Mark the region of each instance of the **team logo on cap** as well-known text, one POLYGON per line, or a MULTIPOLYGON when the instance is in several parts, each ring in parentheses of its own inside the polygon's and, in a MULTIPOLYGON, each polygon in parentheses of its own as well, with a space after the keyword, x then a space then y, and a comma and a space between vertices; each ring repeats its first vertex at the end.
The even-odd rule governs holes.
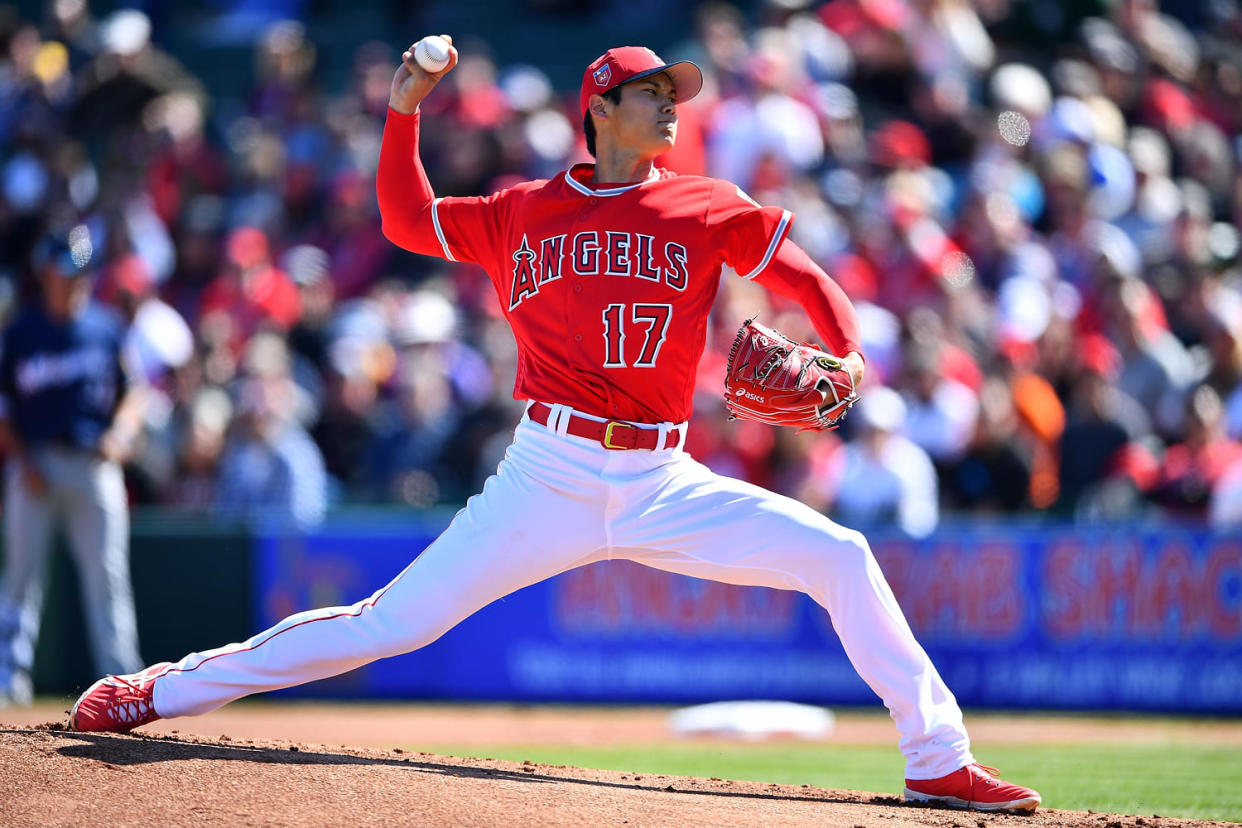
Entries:
POLYGON ((611 78, 611 65, 606 63, 593 72, 593 79, 598 86, 603 87, 607 86, 611 78))

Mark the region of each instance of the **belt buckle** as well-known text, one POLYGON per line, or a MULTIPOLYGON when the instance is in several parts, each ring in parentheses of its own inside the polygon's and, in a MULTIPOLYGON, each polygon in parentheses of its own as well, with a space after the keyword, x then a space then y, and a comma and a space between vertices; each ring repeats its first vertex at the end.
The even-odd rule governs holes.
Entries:
POLYGON ((602 444, 605 448, 613 450, 625 450, 634 448, 637 442, 637 427, 631 423, 620 421, 609 421, 606 426, 602 444), (614 444, 612 440, 614 429, 619 427, 629 429, 635 432, 635 441, 630 445, 622 445, 614 444))

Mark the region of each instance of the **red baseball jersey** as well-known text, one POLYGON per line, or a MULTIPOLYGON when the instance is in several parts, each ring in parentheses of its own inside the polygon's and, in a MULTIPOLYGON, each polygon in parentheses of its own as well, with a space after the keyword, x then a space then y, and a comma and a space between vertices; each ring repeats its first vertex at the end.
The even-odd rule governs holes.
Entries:
POLYGON ((704 346, 708 315, 718 289, 722 265, 728 264, 744 277, 752 279, 769 265, 793 221, 787 210, 757 205, 734 185, 712 178, 679 175, 657 168, 646 181, 621 185, 591 186, 591 165, 580 165, 549 180, 532 181, 483 197, 435 199, 428 220, 393 228, 389 211, 385 213, 385 233, 406 248, 452 261, 477 263, 488 271, 519 348, 515 398, 566 404, 589 414, 646 423, 687 421, 691 413, 694 378, 704 346))

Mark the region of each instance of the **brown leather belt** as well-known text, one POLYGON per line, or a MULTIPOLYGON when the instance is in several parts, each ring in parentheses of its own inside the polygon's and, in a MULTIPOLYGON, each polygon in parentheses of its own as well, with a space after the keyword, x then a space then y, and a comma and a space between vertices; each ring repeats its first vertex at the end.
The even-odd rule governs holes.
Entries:
MULTIPOLYGON (((655 428, 644 428, 631 422, 619 420, 597 421, 574 413, 570 415, 567 434, 599 442, 604 448, 612 450, 631 450, 635 449, 654 450, 660 445, 660 431, 655 428)), ((528 411, 529 419, 538 424, 547 426, 552 408, 547 404, 536 402, 531 405, 528 411)), ((681 430, 675 429, 669 431, 663 448, 670 449, 678 446, 681 440, 681 430)))

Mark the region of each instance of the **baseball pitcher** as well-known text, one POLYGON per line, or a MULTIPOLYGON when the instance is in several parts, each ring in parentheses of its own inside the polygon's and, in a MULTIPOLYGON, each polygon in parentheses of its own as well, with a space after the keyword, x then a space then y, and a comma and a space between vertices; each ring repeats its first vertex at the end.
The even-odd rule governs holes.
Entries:
POLYGON ((683 451, 695 377, 722 266, 802 304, 824 344, 824 350, 792 341, 752 321, 742 326, 731 355, 727 391, 732 414, 799 428, 830 429, 852 404, 864 370, 854 309, 840 287, 787 238, 792 216, 783 209, 759 206, 733 184, 712 178, 676 175, 653 164, 677 138, 677 106, 699 92, 703 76, 692 62, 666 63, 646 47, 612 48, 586 67, 579 100, 587 144, 596 161, 480 198, 436 198, 419 158, 419 103, 458 62, 454 48, 440 71, 421 69, 412 46, 394 76, 377 180, 385 234, 404 249, 486 269, 519 345, 515 397, 527 401, 526 413, 498 470, 436 541, 389 584, 358 604, 296 614, 246 642, 199 653, 133 675, 100 679, 75 705, 72 724, 80 730, 126 730, 157 718, 200 714, 247 695, 326 677, 427 645, 480 608, 524 586, 595 561, 620 557, 676 573, 725 582, 803 591, 826 609, 855 668, 887 705, 899 730, 910 799, 989 810, 1032 811, 1040 794, 1000 780, 995 771, 975 763, 958 704, 914 638, 863 536, 793 500, 712 472, 683 451))

